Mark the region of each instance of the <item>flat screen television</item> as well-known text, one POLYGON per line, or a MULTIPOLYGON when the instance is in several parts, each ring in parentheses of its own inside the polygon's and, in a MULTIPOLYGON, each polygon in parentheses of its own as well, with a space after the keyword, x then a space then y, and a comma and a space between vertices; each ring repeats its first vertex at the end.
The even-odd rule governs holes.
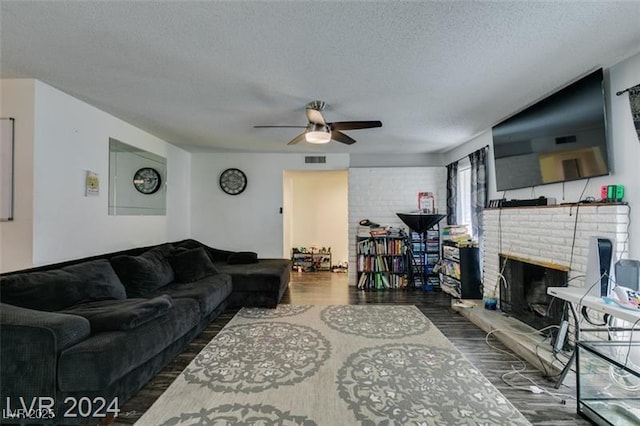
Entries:
POLYGON ((603 84, 603 70, 599 69, 547 97, 498 124, 492 128, 497 190, 501 191, 600 176, 609 174, 607 150, 604 89, 603 84))

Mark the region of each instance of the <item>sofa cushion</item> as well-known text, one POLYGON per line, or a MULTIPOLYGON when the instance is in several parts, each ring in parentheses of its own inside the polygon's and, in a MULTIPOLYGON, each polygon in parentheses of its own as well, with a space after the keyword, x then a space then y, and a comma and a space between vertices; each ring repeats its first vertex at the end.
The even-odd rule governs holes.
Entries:
POLYGON ((246 251, 241 252, 236 252, 231 254, 227 259, 227 263, 231 265, 238 264, 245 264, 258 263, 258 258, 257 253, 246 251))
POLYGON ((83 392, 104 390, 117 380, 163 351, 171 344, 189 332, 202 318, 197 302, 192 299, 173 300, 173 307, 166 314, 133 329, 125 331, 108 331, 95 334, 62 352, 58 365, 58 382, 60 390, 64 392, 83 392))
POLYGON ((174 271, 175 281, 182 283, 194 282, 218 273, 218 272, 210 258, 206 252, 204 247, 199 247, 194 249, 180 249, 169 257, 169 261, 174 271))
MULTIPOLYGON (((79 342, 90 336, 90 325, 88 320, 79 316, 35 310, 25 308, 7 304, 0 304, 0 336, 4 333, 10 334, 9 330, 13 327, 20 330, 20 339, 27 343, 32 342, 36 339, 39 334, 38 331, 47 330, 54 338, 56 350, 60 350, 70 346, 79 342)), ((4 347, 0 349, 10 351, 15 350, 15 347, 4 347)))
POLYGON ((167 295, 163 295, 150 299, 132 299, 112 301, 112 300, 86 303, 74 306, 59 312, 80 316, 86 318, 90 323, 92 333, 103 331, 116 330, 128 330, 139 326, 147 322, 166 314, 173 305, 171 297, 167 295))
POLYGON ((20 273, 0 277, 0 293, 2 302, 31 309, 46 311, 58 311, 77 304, 93 301, 108 300, 119 300, 127 298, 125 289, 108 260, 94 260, 47 271, 39 271, 20 273))
POLYGON ((229 256, 235 252, 231 251, 213 248, 203 244, 198 241, 191 239, 185 240, 173 243, 174 247, 179 248, 184 248, 191 249, 201 247, 205 248, 207 253, 213 262, 226 261, 229 256))
POLYGON ((144 297, 151 292, 156 289, 166 285, 173 281, 174 277, 174 272, 167 258, 170 252, 170 245, 164 245, 153 248, 138 256, 121 255, 111 258, 111 264, 124 285, 126 289, 127 296, 133 298, 140 297, 144 297))
POLYGON ((184 298, 194 299, 198 302, 200 309, 204 316, 214 311, 232 292, 232 281, 230 276, 226 274, 215 274, 197 281, 188 283, 173 283, 156 290, 152 295, 167 294, 171 296, 174 300, 184 298))

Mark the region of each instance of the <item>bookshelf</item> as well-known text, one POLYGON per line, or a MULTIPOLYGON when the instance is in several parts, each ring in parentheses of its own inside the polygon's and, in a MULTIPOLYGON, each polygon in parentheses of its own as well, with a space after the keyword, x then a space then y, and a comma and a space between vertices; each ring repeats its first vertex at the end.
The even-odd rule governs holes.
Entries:
POLYGON ((479 248, 470 244, 448 240, 444 240, 442 244, 442 259, 439 271, 442 291, 447 293, 458 299, 482 299, 482 287, 480 269, 479 248))
POLYGON ((356 240, 357 262, 357 289, 374 290, 405 288, 407 284, 407 268, 405 240, 400 234, 391 234, 387 235, 373 235, 368 237, 358 236, 356 240))
POLYGON ((431 290, 440 286, 440 279, 438 274, 433 271, 440 260, 440 232, 437 224, 422 233, 413 231, 410 233, 411 255, 411 268, 410 281, 414 287, 420 287, 426 290, 431 290))
POLYGON ((430 291, 440 286, 439 276, 434 270, 440 259, 440 228, 439 223, 446 215, 420 212, 412 212, 410 213, 395 213, 412 231, 410 235, 408 251, 408 258, 409 264, 407 268, 410 282, 412 286, 422 288, 426 291, 430 291))

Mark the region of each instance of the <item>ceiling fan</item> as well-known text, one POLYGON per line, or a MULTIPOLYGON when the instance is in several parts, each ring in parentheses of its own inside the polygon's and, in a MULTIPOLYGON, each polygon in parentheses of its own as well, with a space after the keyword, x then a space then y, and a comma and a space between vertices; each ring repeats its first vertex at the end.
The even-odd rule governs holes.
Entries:
POLYGON ((262 125, 254 126, 254 128, 305 128, 305 131, 291 140, 287 145, 293 145, 305 140, 310 143, 319 144, 329 143, 332 140, 350 145, 357 141, 341 131, 346 130, 352 130, 374 128, 383 126, 381 121, 354 121, 332 122, 326 122, 321 112, 326 105, 324 101, 315 100, 306 105, 306 113, 308 121, 307 126, 271 125, 262 125))

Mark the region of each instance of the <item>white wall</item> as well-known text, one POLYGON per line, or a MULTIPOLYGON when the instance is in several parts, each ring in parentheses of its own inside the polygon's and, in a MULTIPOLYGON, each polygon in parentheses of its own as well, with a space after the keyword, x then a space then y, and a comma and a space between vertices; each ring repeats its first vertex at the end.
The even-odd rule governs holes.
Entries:
POLYGON ((189 205, 183 194, 189 192, 184 177, 172 182, 171 175, 184 176, 189 154, 147 133, 41 82, 36 82, 36 106, 34 164, 35 187, 34 192, 34 264, 41 264, 138 246, 155 244, 172 239, 189 237, 189 205), (168 210, 166 216, 111 216, 107 215, 108 195, 108 168, 109 152, 108 143, 110 137, 167 158, 168 184, 167 202, 168 210), (84 170, 91 170, 100 174, 101 188, 99 197, 84 197, 84 170))
POLYGON ((25 160, 24 173, 33 177, 33 195, 29 194, 29 182, 20 182, 16 189, 20 196, 32 198, 32 220, 27 226, 33 229, 32 238, 24 231, 20 236, 3 234, 2 244, 10 246, 26 244, 27 239, 32 241, 32 253, 22 252, 19 262, 13 261, 2 269, 6 271, 138 246, 153 244, 189 236, 189 206, 187 173, 189 162, 188 153, 58 90, 39 81, 31 82, 35 90, 25 87, 15 94, 16 99, 34 97, 34 107, 32 128, 33 138, 32 168, 25 160), (169 172, 168 183, 167 216, 109 216, 107 211, 108 197, 108 184, 109 136, 167 158, 169 172), (100 175, 100 195, 96 197, 84 197, 84 178, 86 169, 96 172, 100 175))
POLYGON ((187 237, 191 237, 191 168, 191 162, 192 154, 171 144, 166 144, 167 170, 167 206, 165 226, 166 237, 168 241, 176 241, 187 237))
POLYGON ((15 117, 14 186, 14 221, 0 222, 0 272, 22 269, 32 266, 33 248, 33 172, 34 120, 35 89, 34 80, 22 79, 0 80, 0 117, 15 117))
POLYGON ((411 212, 418 209, 418 192, 433 192, 437 208, 440 213, 446 214, 446 167, 391 167, 381 168, 353 168, 349 169, 349 251, 350 255, 349 264, 349 279, 350 285, 355 285, 356 268, 355 247, 356 234, 359 222, 363 219, 368 219, 383 226, 402 227, 407 228, 395 213, 411 212))
POLYGON ((354 168, 359 167, 414 167, 441 166, 443 163, 443 154, 439 153, 408 153, 392 152, 394 153, 374 154, 350 154, 350 167, 354 168))
POLYGON ((283 215, 279 212, 284 203, 284 170, 344 170, 348 168, 348 155, 344 154, 327 155, 327 164, 304 164, 304 154, 205 153, 192 154, 191 165, 192 237, 216 248, 241 251, 254 251, 264 258, 288 258, 290 253, 284 251, 283 236, 283 215), (241 194, 233 196, 225 194, 218 186, 219 174, 227 168, 238 168, 246 174, 248 182, 246 190, 241 194))
POLYGON ((292 201, 291 210, 291 247, 304 247, 308 248, 314 245, 319 248, 330 247, 332 254, 332 264, 348 261, 348 170, 339 171, 297 172, 286 172, 286 178, 291 180, 291 197, 292 201))
POLYGON ((627 94, 620 96, 616 96, 616 92, 638 84, 640 75, 640 53, 612 67, 609 74, 610 84, 607 92, 610 103, 608 107, 608 118, 610 137, 613 147, 614 175, 598 180, 594 192, 598 194, 598 189, 601 185, 610 184, 621 184, 625 186, 625 200, 629 202, 631 211, 629 233, 630 231, 630 245, 629 258, 640 260, 640 139, 634 127, 627 94))
MULTIPOLYGON (((638 184, 640 176, 640 143, 633 124, 627 95, 616 96, 615 92, 637 84, 640 73, 640 53, 604 71, 607 97, 607 114, 610 158, 613 165, 613 173, 608 176, 589 179, 574 181, 563 184, 552 184, 502 192, 496 190, 494 162, 492 148, 489 153, 488 169, 489 173, 489 199, 505 198, 510 199, 528 199, 543 196, 556 198, 558 203, 578 201, 584 189, 583 198, 589 196, 599 199, 601 185, 622 184, 625 188, 625 199, 631 207, 629 258, 640 259, 640 216, 637 212, 640 207, 640 185, 638 184)), ((491 128, 469 142, 445 153, 445 164, 453 162, 483 146, 492 144, 491 128)))

